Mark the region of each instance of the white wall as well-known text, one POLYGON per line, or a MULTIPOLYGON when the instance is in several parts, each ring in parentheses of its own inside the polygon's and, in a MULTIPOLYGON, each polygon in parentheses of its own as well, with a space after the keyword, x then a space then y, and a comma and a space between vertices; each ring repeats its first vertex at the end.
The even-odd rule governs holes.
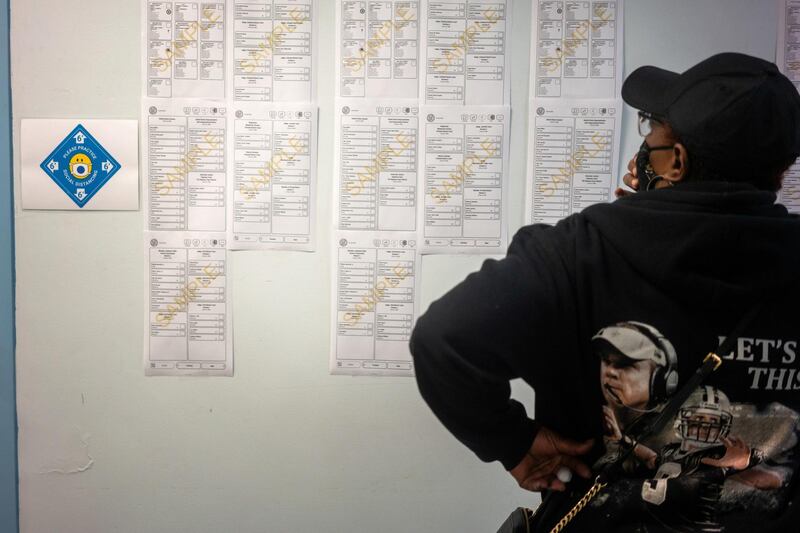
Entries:
MULTIPOLYGON (((141 365, 143 300, 142 213, 16 212, 18 406, 20 430, 20 520, 23 533, 120 532, 429 532, 494 531, 507 513, 520 504, 535 505, 536 497, 520 491, 498 464, 483 465, 440 427, 421 400, 411 379, 331 377, 327 372, 329 328, 329 253, 333 114, 333 0, 321 0, 320 60, 319 253, 234 253, 235 377, 210 379, 144 378, 141 365)), ((139 2, 135 0, 12 0, 12 75, 17 201, 19 197, 19 118, 72 117, 138 117, 139 86, 139 2)), ((773 0, 628 0, 626 18, 626 72, 648 63, 681 70, 716 51, 736 50, 774 59, 777 9, 773 0)), ((530 5, 527 0, 514 0, 511 173, 511 230, 522 225, 525 163, 530 5)), ((480 264, 481 258, 428 257, 424 258, 423 302, 424 306, 480 264)), ((632 113, 628 112, 623 144, 628 155, 638 146, 632 113)), ((532 393, 517 385, 516 394, 531 403, 532 393)))

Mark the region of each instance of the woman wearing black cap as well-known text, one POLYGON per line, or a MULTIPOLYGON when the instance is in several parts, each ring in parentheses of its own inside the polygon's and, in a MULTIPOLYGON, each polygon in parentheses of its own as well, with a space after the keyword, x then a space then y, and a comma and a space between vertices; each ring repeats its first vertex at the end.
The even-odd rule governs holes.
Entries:
MULTIPOLYGON (((722 357, 723 363, 705 384, 726 391, 737 436, 764 455, 757 468, 766 468, 779 483, 742 483, 756 475, 751 466, 723 483, 719 500, 713 502, 715 531, 795 531, 800 520, 799 438, 800 416, 800 331, 795 304, 800 298, 800 220, 775 201, 784 173, 800 154, 800 96, 794 86, 772 63, 738 53, 716 54, 681 74, 645 66, 632 73, 622 88, 623 99, 638 111, 643 142, 623 181, 638 194, 623 194, 614 203, 594 205, 551 226, 540 224, 524 227, 517 233, 504 260, 490 260, 439 300, 419 319, 410 342, 421 394, 445 426, 484 461, 499 461, 523 489, 569 492, 577 480, 559 474, 566 466, 580 477, 594 476, 587 467, 605 453, 603 395, 598 378, 601 363, 592 351, 592 336, 606 325, 629 320, 652 325, 674 344, 680 386, 724 340, 747 310, 758 306, 759 314, 722 357), (537 393, 534 417, 510 397, 509 380, 522 377, 537 393)), ((590 512, 604 501, 602 494, 575 519, 571 531, 674 531, 651 517, 664 513, 651 512, 638 517, 590 512)), ((651 450, 670 449, 677 439, 671 426, 647 443, 651 450)), ((653 506, 657 498, 643 501, 640 491, 625 493, 630 502, 653 506)))

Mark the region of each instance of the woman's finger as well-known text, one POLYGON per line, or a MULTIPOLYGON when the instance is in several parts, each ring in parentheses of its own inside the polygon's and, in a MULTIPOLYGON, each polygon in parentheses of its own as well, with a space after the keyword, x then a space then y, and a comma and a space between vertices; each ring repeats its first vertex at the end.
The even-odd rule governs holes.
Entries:
POLYGON ((626 173, 623 177, 623 182, 629 187, 637 191, 639 186, 639 181, 637 177, 630 173, 626 173))
POLYGON ((582 477, 587 479, 591 477, 591 470, 581 461, 575 457, 566 455, 560 456, 561 464, 569 468, 574 472, 575 472, 582 477))

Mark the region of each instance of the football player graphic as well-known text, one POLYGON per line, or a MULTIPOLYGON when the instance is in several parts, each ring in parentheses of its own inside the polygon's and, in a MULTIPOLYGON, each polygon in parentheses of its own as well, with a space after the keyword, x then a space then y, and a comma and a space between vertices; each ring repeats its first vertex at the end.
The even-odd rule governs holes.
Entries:
POLYGON ((779 405, 755 407, 749 404, 733 404, 720 388, 709 385, 699 387, 691 393, 678 411, 671 425, 640 442, 634 442, 640 422, 651 420, 678 390, 678 368, 676 351, 670 341, 655 327, 641 322, 625 321, 603 328, 592 337, 592 345, 600 360, 600 384, 604 400, 603 411, 605 453, 594 465, 595 472, 617 458, 620 452, 634 446, 633 452, 623 464, 622 477, 609 484, 604 493, 589 505, 586 520, 591 521, 593 511, 605 517, 614 516, 624 531, 651 532, 723 532, 732 509, 758 508, 767 510, 777 495, 766 497, 765 492, 783 488, 792 470, 792 456, 783 457, 797 444, 797 440, 771 444, 760 440, 757 425, 769 418, 770 423, 799 426, 796 412, 779 405), (761 496, 761 503, 755 504, 755 496, 761 496))
MULTIPOLYGON (((660 404, 675 392, 678 382, 677 357, 671 342, 652 326, 637 321, 626 321, 603 328, 592 339, 592 344, 601 361, 600 381, 605 403, 603 407, 606 449, 613 453, 618 448, 623 437, 622 431, 635 420, 654 412, 660 404)), ((636 445, 635 457, 651 471, 656 468, 656 454, 647 447, 636 445)), ((626 471, 637 470, 636 460, 627 462, 626 471)))
POLYGON ((653 478, 644 481, 641 490, 641 498, 650 505, 649 510, 662 524, 675 531, 691 531, 716 532, 724 530, 715 517, 717 505, 720 499, 724 482, 731 473, 744 470, 763 461, 761 453, 737 438, 730 435, 733 419, 728 398, 722 391, 710 386, 702 386, 692 393, 681 408, 674 424, 675 435, 681 440, 664 446, 657 455, 656 461, 658 468, 653 478))

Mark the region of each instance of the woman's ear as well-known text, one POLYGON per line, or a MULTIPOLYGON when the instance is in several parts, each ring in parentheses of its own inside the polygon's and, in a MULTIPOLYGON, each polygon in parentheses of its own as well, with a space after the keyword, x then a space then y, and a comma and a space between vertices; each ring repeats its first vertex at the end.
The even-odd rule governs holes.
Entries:
POLYGON ((672 153, 672 163, 669 171, 662 176, 662 177, 673 185, 684 180, 688 173, 689 156, 686 147, 680 143, 676 143, 673 148, 672 153))

